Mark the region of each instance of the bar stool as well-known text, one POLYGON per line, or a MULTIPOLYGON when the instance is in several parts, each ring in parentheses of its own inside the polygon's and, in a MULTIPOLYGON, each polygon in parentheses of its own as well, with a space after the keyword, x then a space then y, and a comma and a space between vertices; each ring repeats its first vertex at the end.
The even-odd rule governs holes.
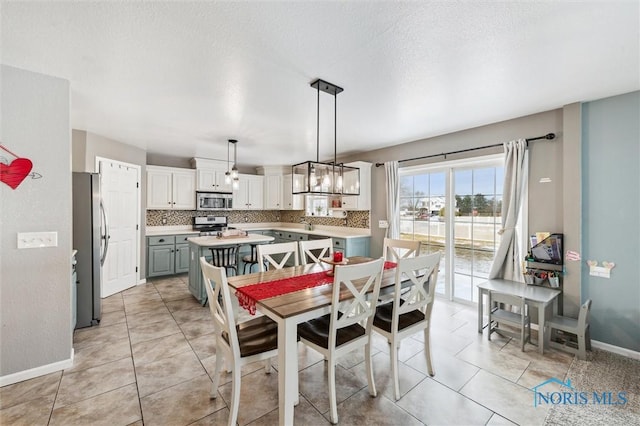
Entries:
POLYGON ((228 274, 229 270, 233 270, 234 274, 232 275, 237 275, 237 250, 238 248, 235 244, 234 246, 216 247, 210 247, 211 252, 212 256, 211 264, 215 266, 225 268, 225 272, 228 274))
POLYGON ((257 253, 257 245, 255 244, 251 244, 251 254, 250 254, 243 256, 242 260, 244 264, 243 270, 243 274, 246 274, 246 269, 248 265, 249 267, 249 272, 251 273, 253 265, 257 265, 258 264, 257 253))

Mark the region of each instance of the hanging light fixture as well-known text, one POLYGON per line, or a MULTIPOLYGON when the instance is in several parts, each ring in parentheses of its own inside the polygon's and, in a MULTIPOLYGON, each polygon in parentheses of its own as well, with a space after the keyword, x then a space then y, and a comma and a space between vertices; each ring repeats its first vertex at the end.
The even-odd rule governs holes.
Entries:
POLYGON ((293 188, 293 194, 359 195, 359 168, 346 166, 342 163, 337 163, 337 95, 345 89, 320 79, 317 79, 309 85, 317 91, 317 147, 316 160, 292 165, 292 176, 304 176, 304 185, 297 190, 293 188), (319 139, 320 91, 333 95, 334 99, 334 158, 332 162, 319 162, 319 139), (345 186, 344 182, 347 178, 350 184, 345 186))
POLYGON ((232 188, 234 190, 238 190, 239 188, 239 176, 237 166, 237 142, 239 141, 230 138, 229 143, 233 144, 234 148, 234 162, 233 166, 231 170, 232 188))
POLYGON ((229 165, 230 165, 229 154, 230 154, 230 150, 229 146, 232 140, 228 140, 227 153, 227 170, 225 173, 225 184, 229 185, 232 181, 229 165))

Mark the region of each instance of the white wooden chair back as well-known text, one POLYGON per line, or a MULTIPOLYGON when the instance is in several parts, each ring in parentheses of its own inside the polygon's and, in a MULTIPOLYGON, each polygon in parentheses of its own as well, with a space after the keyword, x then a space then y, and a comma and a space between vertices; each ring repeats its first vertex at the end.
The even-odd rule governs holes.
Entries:
POLYGON ((330 347, 335 348, 337 330, 366 320, 366 335, 370 335, 377 299, 379 294, 384 263, 384 259, 379 259, 368 262, 345 266, 339 266, 335 268, 333 288, 329 337, 330 347), (341 293, 346 293, 347 297, 354 298, 341 301, 341 293))
MULTIPOLYGON (((238 339, 234 314, 234 308, 224 268, 211 265, 204 257, 200 257, 201 268, 205 287, 214 324, 215 333, 219 336, 226 332, 229 337, 228 344, 234 359, 240 359, 240 354, 239 343, 238 339)), ((222 341, 227 339, 217 339, 218 342, 222 341)))
POLYGON ((383 256, 386 261, 397 262, 401 259, 418 256, 420 252, 420 241, 384 238, 383 247, 383 256))
POLYGON ((268 264, 268 270, 272 266, 276 269, 282 269, 291 256, 294 255, 294 266, 299 266, 298 245, 297 241, 292 242, 271 244, 264 244, 258 245, 257 250, 260 269, 260 272, 265 272, 265 260, 268 264), (284 255, 279 262, 272 257, 275 254, 282 254, 284 255))
MULTIPOLYGON (((393 330, 397 330, 400 315, 413 311, 419 310, 425 314, 430 314, 430 308, 434 301, 435 287, 437 281, 440 258, 440 252, 428 255, 399 259, 396 269, 393 318, 392 323, 393 330), (407 281, 412 282, 407 291, 407 281)), ((427 321, 430 317, 425 315, 427 321)))
POLYGON ((298 242, 300 249, 300 255, 303 264, 312 263, 321 263, 320 258, 329 257, 333 255, 333 241, 331 237, 326 239, 302 241, 298 242), (311 250, 319 252, 317 256, 311 250))

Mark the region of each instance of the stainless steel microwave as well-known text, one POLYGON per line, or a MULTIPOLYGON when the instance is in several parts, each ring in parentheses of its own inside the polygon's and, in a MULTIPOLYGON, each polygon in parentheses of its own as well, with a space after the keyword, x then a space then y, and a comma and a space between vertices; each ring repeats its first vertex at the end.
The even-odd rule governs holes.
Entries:
POLYGON ((219 193, 207 192, 196 192, 197 210, 205 211, 218 210, 231 210, 233 205, 232 200, 232 194, 219 193))

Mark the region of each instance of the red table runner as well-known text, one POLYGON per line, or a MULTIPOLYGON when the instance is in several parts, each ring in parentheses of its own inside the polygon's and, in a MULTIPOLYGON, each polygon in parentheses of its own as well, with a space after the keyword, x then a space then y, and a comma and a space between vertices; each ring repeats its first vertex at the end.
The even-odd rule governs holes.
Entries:
MULTIPOLYGON (((239 301, 240 306, 248 310, 251 315, 255 315, 256 309, 256 302, 262 300, 314 287, 333 283, 334 277, 327 275, 326 271, 269 281, 246 286, 237 289, 235 294, 239 301)), ((385 261, 384 269, 391 269, 396 267, 397 263, 385 261)))

